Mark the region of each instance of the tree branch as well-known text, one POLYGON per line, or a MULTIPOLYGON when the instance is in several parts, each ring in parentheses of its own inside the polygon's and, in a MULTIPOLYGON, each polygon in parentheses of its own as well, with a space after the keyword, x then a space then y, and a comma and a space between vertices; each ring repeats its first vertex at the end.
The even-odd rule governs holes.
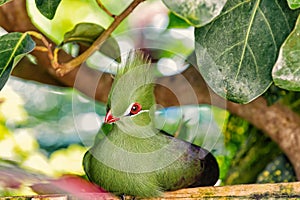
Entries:
POLYGON ((115 16, 114 20, 110 26, 99 36, 89 48, 77 57, 67 63, 59 64, 59 67, 56 72, 62 76, 68 73, 80 65, 90 57, 93 53, 99 49, 102 44, 111 34, 127 16, 142 2, 146 0, 134 0, 120 15, 116 16, 115 16))
POLYGON ((97 3, 100 8, 105 12, 106 12, 106 14, 113 18, 114 18, 117 16, 113 14, 102 4, 101 0, 96 0, 97 3))
MULTIPOLYGON (((143 198, 141 199, 155 200, 178 199, 186 200, 201 199, 278 199, 286 199, 291 198, 296 199, 300 198, 300 182, 295 182, 291 183, 262 184, 243 185, 239 185, 218 187, 203 187, 183 189, 175 191, 169 192, 165 192, 162 197, 150 198, 143 198)), ((12 197, 4 197, 8 200, 13 200, 17 198, 19 200, 31 199, 46 200, 77 199, 85 199, 87 200, 98 199, 117 200, 121 198, 112 195, 108 193, 82 193, 78 194, 73 194, 65 195, 67 194, 45 195, 28 196, 12 197)), ((126 196, 126 199, 134 199, 130 196, 126 196)))

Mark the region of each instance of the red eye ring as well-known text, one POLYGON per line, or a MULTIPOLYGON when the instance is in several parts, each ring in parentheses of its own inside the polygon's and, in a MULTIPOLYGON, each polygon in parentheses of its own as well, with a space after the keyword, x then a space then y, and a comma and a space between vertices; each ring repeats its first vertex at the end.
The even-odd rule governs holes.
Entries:
POLYGON ((134 115, 138 113, 142 110, 142 106, 138 103, 134 103, 132 106, 130 111, 130 115, 134 115))

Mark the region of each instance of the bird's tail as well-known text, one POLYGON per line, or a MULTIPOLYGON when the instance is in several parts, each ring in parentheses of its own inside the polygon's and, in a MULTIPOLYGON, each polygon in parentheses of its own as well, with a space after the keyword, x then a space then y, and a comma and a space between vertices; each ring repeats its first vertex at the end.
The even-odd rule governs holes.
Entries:
POLYGON ((191 187, 211 186, 215 185, 219 178, 219 167, 215 157, 208 151, 206 149, 200 148, 199 155, 201 162, 201 166, 202 166, 204 170, 200 175, 200 176, 195 183, 190 186, 191 187))

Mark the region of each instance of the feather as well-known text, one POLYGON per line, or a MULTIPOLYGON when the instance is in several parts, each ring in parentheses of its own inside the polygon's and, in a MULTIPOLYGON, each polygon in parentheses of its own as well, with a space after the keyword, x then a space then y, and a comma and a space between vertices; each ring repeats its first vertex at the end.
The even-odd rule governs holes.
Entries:
POLYGON ((112 108, 112 113, 116 116, 123 114, 126 109, 131 103, 135 102, 139 102, 144 105, 144 109, 149 109, 155 104, 153 91, 154 89, 154 76, 149 59, 144 56, 141 51, 131 51, 129 54, 124 66, 120 66, 115 77, 109 97, 109 107, 112 108), (123 96, 126 95, 126 98, 123 96))

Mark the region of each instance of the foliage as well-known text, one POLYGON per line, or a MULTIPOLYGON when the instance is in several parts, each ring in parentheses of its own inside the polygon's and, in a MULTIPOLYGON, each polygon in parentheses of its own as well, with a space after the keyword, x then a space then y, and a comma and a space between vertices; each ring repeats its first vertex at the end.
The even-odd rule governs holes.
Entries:
POLYGON ((169 23, 167 28, 169 29, 176 28, 188 28, 192 25, 189 24, 184 20, 173 13, 171 12, 169 12, 169 23))
POLYGON ((293 168, 288 159, 286 156, 281 154, 281 155, 278 156, 268 164, 264 170, 260 173, 257 179, 257 182, 260 183, 272 183, 277 182, 275 183, 284 182, 292 182, 297 181, 295 175, 293 168))
POLYGON ((246 121, 234 115, 230 115, 228 119, 227 126, 225 132, 225 145, 228 153, 226 157, 227 161, 226 169, 222 169, 225 171, 225 177, 223 177, 224 184, 227 185, 249 183, 288 182, 295 181, 295 174, 290 163, 283 155, 276 143, 272 142, 270 138, 260 131, 258 130, 246 121))
POLYGON ((300 75, 300 69, 299 64, 300 62, 299 57, 300 43, 299 45, 300 23, 300 19, 299 16, 294 29, 286 40, 281 47, 280 50, 279 54, 278 59, 273 69, 272 73, 275 84, 280 87, 288 90, 295 91, 300 91, 300 83, 299 79, 300 75))
POLYGON ((0 5, 2 5, 10 1, 11 0, 0 0, 0 5))
MULTIPOLYGON (((289 2, 273 0, 249 1, 244 2, 236 0, 222 1, 210 2, 212 1, 170 1, 164 0, 164 2, 169 9, 192 25, 197 27, 195 30, 195 48, 198 66, 203 77, 216 93, 229 100, 240 103, 248 103, 264 93, 270 86, 274 79, 276 84, 280 87, 287 89, 297 90, 293 84, 297 84, 298 77, 297 73, 293 73, 297 68, 293 69, 292 65, 282 64, 285 63, 298 62, 292 60, 291 53, 297 51, 289 50, 288 44, 294 37, 290 36, 288 41, 286 41, 277 62, 273 70, 273 79, 271 75, 272 69, 278 56, 278 50, 294 26, 299 10, 292 11, 287 5, 296 5, 298 2, 288 1, 289 2), (292 78, 287 73, 292 72, 292 78), (287 77, 290 82, 285 82, 287 77)), ((80 35, 80 40, 89 38, 90 42, 95 41, 97 37, 101 37, 104 29, 107 25, 99 25, 101 31, 96 31, 98 28, 84 27, 85 26, 96 26, 89 24, 78 23, 73 25, 73 30, 66 35, 66 24, 63 32, 61 32, 59 37, 65 36, 65 42, 71 41, 70 37, 80 35), (86 30, 95 30, 98 34, 90 35, 86 30), (79 27, 81 31, 78 33, 79 27)), ((60 8, 64 6, 62 1, 36 1, 34 1, 41 13, 50 19, 55 20, 54 15, 60 8)), ((102 51, 107 55, 114 58, 119 58, 119 48, 115 41, 111 39, 108 46, 104 45, 102 51)), ((1 84, 4 85, 10 73, 1 68, 1 84)), ((108 24, 106 18, 101 18, 101 24, 108 24)), ((30 42, 30 37, 27 37, 24 42, 30 42)), ((101 11, 109 14, 106 8, 101 11)), ((63 21, 62 16, 58 16, 59 20, 63 21)), ((290 34, 297 35, 296 30, 290 34)), ((69 16, 66 12, 63 17, 69 16)), ((181 21, 174 19, 169 18, 173 21, 181 21)), ((5 56, 2 52, 0 58, 5 56)), ((26 54, 30 52, 29 50, 24 52, 26 54)), ((99 7, 103 8, 104 4, 99 7)))
POLYGON ((43 15, 49 19, 53 19, 54 16, 56 12, 56 10, 59 5, 61 1, 62 0, 35 0, 36 5, 39 10, 43 15))
POLYGON ((10 33, 0 37, 0 47, 1 51, 0 62, 0 89, 2 89, 8 79, 9 76, 12 70, 18 62, 19 61, 20 61, 22 57, 32 51, 35 45, 34 41, 32 40, 28 34, 24 33, 10 33))
POLYGON ((253 1, 237 3, 229 0, 222 12, 213 23, 201 28, 195 30, 196 42, 196 52, 198 64, 201 73, 206 81, 214 91, 223 97, 235 102, 242 103, 248 103, 262 94, 268 89, 272 82, 271 72, 277 57, 280 46, 290 32, 295 22, 298 12, 294 12, 289 9, 284 1, 266 1, 253 1))
POLYGON ((227 185, 247 183, 255 183, 257 179, 258 175, 266 166, 269 163, 280 153, 280 149, 278 147, 276 143, 272 142, 270 138, 266 136, 261 132, 254 127, 250 125, 245 132, 246 136, 246 140, 244 140, 239 149, 236 153, 234 157, 233 161, 230 166, 230 168, 225 179, 225 184, 227 185))
MULTIPOLYGON (((89 23, 79 23, 70 31, 65 34, 63 44, 71 43, 73 42, 77 42, 85 44, 89 46, 99 37, 104 30, 104 28, 97 24, 89 23)), ((110 39, 106 40, 99 50, 101 52, 105 55, 114 59, 119 62, 121 62, 120 48, 117 42, 114 38, 108 38, 110 39)))
POLYGON ((300 1, 298 0, 287 0, 288 4, 291 9, 298 9, 300 6, 300 1))
POLYGON ((204 26, 205 25, 210 22, 216 17, 219 15, 224 6, 226 2, 226 0, 202 0, 198 1, 188 0, 181 1, 183 0, 163 0, 163 1, 168 8, 177 15, 181 17, 187 21, 190 24, 196 27, 204 26))
MULTIPOLYGON (((32 23, 45 35, 57 44, 60 44, 63 40, 64 34, 74 28, 78 23, 87 22, 95 23, 105 28, 107 28, 112 21, 110 17, 106 15, 102 9, 98 7, 95 0, 65 0, 61 1, 58 7, 51 6, 49 12, 55 13, 54 17, 51 20, 47 18, 40 12, 36 6, 35 0, 26 0, 27 7, 28 13, 31 17, 32 23)), ((58 1, 56 1, 46 1, 50 3, 58 1)))

